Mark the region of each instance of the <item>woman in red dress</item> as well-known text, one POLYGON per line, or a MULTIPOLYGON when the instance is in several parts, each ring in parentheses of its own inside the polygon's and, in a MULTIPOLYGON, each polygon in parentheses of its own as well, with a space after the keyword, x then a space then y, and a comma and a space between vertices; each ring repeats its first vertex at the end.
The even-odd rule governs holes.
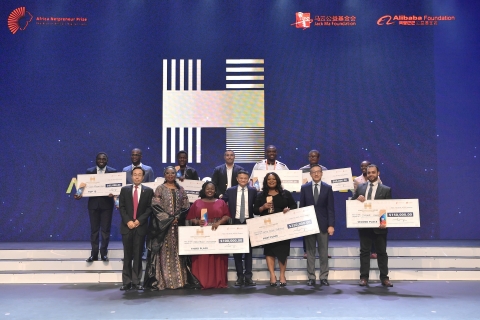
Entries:
MULTIPOLYGON (((218 199, 215 183, 208 181, 203 184, 199 195, 201 199, 196 200, 190 208, 186 219, 194 226, 205 226, 205 221, 201 213, 202 209, 207 209, 207 225, 211 226, 212 230, 216 230, 219 225, 228 223, 230 216, 229 210, 227 204, 223 201, 218 199)), ((202 289, 213 288, 227 288, 228 255, 224 254, 205 254, 201 255, 192 256, 192 273, 200 282, 202 289)))

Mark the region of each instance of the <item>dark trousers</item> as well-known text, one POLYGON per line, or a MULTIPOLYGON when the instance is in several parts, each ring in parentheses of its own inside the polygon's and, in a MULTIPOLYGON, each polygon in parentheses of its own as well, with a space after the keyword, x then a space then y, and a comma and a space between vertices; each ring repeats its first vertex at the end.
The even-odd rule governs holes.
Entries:
MULTIPOLYGON (((248 253, 240 254, 233 254, 234 258, 237 275, 238 278, 243 278, 252 279, 252 250, 250 242, 249 243, 249 251, 248 253), (244 270, 242 258, 244 257, 245 267, 245 272, 242 270, 244 270)), ((243 224, 237 219, 233 219, 233 224, 243 224)), ((246 225, 246 222, 242 223, 246 225)))
POLYGON ((378 234, 374 232, 374 229, 370 228, 362 228, 358 229, 360 241, 360 278, 369 279, 370 265, 371 260, 370 257, 370 252, 373 241, 377 252, 377 261, 380 272, 380 280, 389 279, 388 274, 388 256, 386 251, 387 243, 387 234, 378 234))
POLYGON ((124 251, 124 255, 122 277, 122 281, 124 285, 132 284, 136 285, 140 284, 141 279, 142 275, 142 257, 143 245, 145 241, 145 235, 138 234, 137 229, 132 229, 126 234, 122 234, 122 239, 124 251), (131 266, 133 261, 133 267, 131 266))
POLYGON ((113 208, 111 209, 101 209, 89 210, 90 223, 91 229, 91 235, 90 240, 92 249, 90 254, 94 257, 98 257, 99 247, 99 234, 101 230, 101 242, 100 253, 102 256, 106 256, 108 252, 108 246, 109 242, 112 219, 113 208))

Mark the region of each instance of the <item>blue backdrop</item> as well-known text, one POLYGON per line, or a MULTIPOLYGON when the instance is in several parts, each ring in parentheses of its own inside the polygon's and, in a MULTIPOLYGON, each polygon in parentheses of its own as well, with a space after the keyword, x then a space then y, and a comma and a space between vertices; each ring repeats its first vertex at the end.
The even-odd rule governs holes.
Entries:
MULTIPOLYGON (((355 176, 360 174, 359 163, 366 158, 379 166, 383 183, 391 187, 394 198, 420 198, 421 228, 390 230, 390 239, 478 239, 477 197, 480 172, 478 156, 480 137, 479 121, 480 47, 480 4, 454 1, 382 1, 212 1, 19 1, 6 0, 0 3, 1 22, 0 132, 3 149, 0 160, 4 167, 0 172, 1 214, 7 226, 0 229, 0 241, 89 240, 89 226, 86 200, 76 201, 66 191, 72 177, 94 165, 97 151, 107 151, 110 165, 119 170, 130 164, 130 151, 134 146, 143 149, 143 162, 152 166, 159 177, 170 160, 162 161, 162 124, 163 74, 171 77, 172 71, 163 70, 163 61, 186 59, 201 60, 201 89, 214 91, 226 90, 226 59, 264 59, 264 121, 265 143, 277 145, 280 160, 294 170, 308 163, 307 154, 310 149, 320 149, 322 164, 329 168, 352 167, 355 176), (8 18, 20 6, 28 12, 19 22, 15 34, 9 29, 8 18), (310 13, 312 21, 306 30, 294 26, 297 12, 310 13), (426 17, 451 17, 446 20, 422 20, 426 17), (347 16, 350 26, 340 23, 347 16)), ((202 130, 201 162, 197 162, 195 151, 190 162, 202 177, 210 176, 214 167, 222 163, 226 140, 226 128, 206 128, 202 130)), ((335 193, 337 220, 335 239, 356 239, 356 230, 345 229, 345 202, 350 193, 335 193)), ((113 239, 119 239, 119 213, 115 211, 112 229, 113 239)), ((242 163, 250 171, 254 163, 242 163)), ((166 141, 170 150, 171 134, 166 141)), ((190 113, 178 117, 194 117, 190 113)))

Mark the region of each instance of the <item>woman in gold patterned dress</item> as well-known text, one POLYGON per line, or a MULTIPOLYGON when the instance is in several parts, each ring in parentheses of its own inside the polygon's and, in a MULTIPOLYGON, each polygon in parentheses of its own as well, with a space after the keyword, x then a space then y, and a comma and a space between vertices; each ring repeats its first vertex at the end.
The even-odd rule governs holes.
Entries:
POLYGON ((157 290, 183 288, 187 282, 187 271, 184 262, 178 253, 178 224, 184 220, 189 207, 189 203, 187 195, 184 189, 175 181, 176 177, 176 170, 172 166, 165 168, 164 173, 165 182, 156 188, 152 202, 153 213, 150 219, 147 242, 148 254, 144 285, 145 289, 157 290))

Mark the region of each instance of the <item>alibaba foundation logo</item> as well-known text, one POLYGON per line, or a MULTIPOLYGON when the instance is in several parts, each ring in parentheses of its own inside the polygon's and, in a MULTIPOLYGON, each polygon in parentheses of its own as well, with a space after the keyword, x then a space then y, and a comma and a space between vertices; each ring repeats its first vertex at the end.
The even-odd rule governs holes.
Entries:
POLYGON ((296 18, 296 22, 291 24, 291 25, 295 25, 296 28, 302 28, 304 31, 306 28, 310 28, 310 26, 313 21, 313 19, 310 19, 310 13, 296 12, 295 16, 296 18))
POLYGON ((28 25, 32 20, 33 16, 30 12, 26 11, 26 7, 19 7, 11 12, 8 18, 8 27, 10 31, 14 34, 19 30, 25 30, 28 25))
POLYGON ((385 15, 381 17, 377 20, 377 25, 391 25, 395 23, 396 22, 392 21, 392 16, 389 15, 385 15))

